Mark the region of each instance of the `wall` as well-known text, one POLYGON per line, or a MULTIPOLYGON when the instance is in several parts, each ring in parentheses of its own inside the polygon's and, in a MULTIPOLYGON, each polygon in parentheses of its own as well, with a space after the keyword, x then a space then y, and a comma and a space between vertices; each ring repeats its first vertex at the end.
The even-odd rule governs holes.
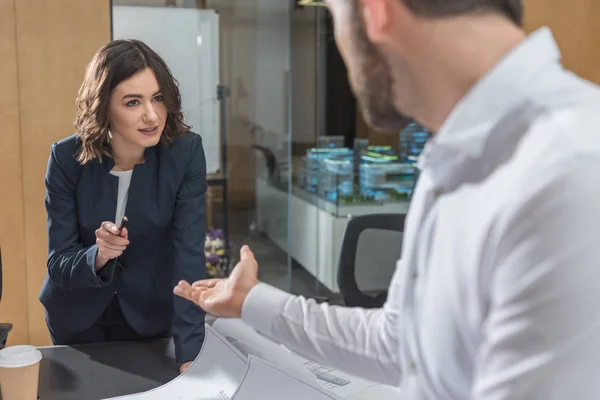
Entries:
POLYGON ((290 6, 286 1, 257 0, 256 7, 257 16, 256 33, 256 69, 255 92, 256 99, 255 122, 266 131, 279 135, 286 136, 289 132, 289 114, 288 109, 289 105, 290 39, 290 6))
POLYGON ((597 20, 600 15, 600 0, 579 0, 575 1, 553 0, 525 0, 525 26, 527 30, 531 31, 543 26, 551 26, 563 55, 563 65, 584 78, 600 84, 600 25, 597 20))
POLYGON ((46 272, 46 252, 47 248, 44 177, 50 147, 53 142, 72 134, 76 95, 82 80, 85 67, 97 49, 110 40, 110 3, 105 0, 55 0, 51 2, 40 0, 0 0, 0 64, 2 68, 0 79, 4 94, 0 103, 4 128, 0 140, 3 156, 0 160, 0 175, 4 193, 0 202, 1 218, 0 241, 5 271, 4 294, 0 308, 0 321, 15 323, 15 330, 10 337, 10 343, 49 344, 49 338, 45 324, 43 308, 38 300, 39 290, 46 272))
POLYGON ((3 94, 0 98, 0 120, 3 126, 0 136, 0 146, 2 153, 0 160, 0 182, 2 186, 2 195, 0 195, 0 244, 2 248, 3 268, 3 296, 0 305, 0 322, 10 322, 15 325, 10 338, 12 343, 26 343, 29 339, 29 328, 27 308, 27 290, 26 255, 24 243, 25 237, 23 196, 19 101, 15 6, 15 0, 0 0, 0 84, 3 94))

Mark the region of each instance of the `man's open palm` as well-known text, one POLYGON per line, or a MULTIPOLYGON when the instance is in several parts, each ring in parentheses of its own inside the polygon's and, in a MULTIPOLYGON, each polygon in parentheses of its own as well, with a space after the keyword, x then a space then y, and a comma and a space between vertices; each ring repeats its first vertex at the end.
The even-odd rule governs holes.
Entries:
POLYGON ((240 261, 233 270, 229 278, 221 279, 211 279, 198 281, 191 284, 185 281, 180 281, 174 290, 175 294, 195 303, 205 311, 210 314, 219 317, 240 318, 243 304, 245 299, 249 292, 258 282, 257 274, 258 268, 258 264, 252 252, 248 246, 243 246, 240 252, 240 261))

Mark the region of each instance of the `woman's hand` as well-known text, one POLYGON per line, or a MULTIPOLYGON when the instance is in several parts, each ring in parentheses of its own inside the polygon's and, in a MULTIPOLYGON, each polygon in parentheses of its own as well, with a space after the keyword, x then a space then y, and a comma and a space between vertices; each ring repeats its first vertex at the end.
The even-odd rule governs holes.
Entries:
POLYGON ((229 278, 223 279, 212 279, 194 282, 191 286, 187 281, 181 281, 174 290, 175 294, 195 303, 205 311, 210 314, 219 317, 223 317, 240 318, 243 304, 249 292, 255 285, 259 283, 257 276, 258 264, 252 252, 248 246, 243 246, 241 250, 241 261, 236 265, 229 278))
POLYGON ((115 224, 111 222, 103 222, 100 228, 95 231, 96 239, 96 243, 98 246, 98 252, 96 258, 96 263, 95 267, 97 271, 104 267, 108 261, 120 256, 129 244, 127 228, 123 228, 121 232, 119 232, 119 227, 115 224))

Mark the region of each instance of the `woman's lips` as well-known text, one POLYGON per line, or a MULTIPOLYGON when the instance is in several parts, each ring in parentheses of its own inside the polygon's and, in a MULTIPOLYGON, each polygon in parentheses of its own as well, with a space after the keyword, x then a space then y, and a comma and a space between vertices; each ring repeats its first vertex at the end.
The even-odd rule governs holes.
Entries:
POLYGON ((155 135, 158 131, 158 126, 155 126, 155 127, 140 129, 138 129, 138 131, 147 136, 151 136, 155 135))

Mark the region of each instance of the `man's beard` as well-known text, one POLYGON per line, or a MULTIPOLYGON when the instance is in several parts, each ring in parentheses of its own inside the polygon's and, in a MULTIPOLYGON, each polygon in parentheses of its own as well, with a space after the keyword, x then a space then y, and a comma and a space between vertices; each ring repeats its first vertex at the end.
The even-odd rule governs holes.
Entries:
POLYGON ((353 50, 351 55, 355 60, 355 76, 350 78, 356 96, 366 121, 375 128, 387 132, 398 132, 405 128, 411 120, 400 113, 394 105, 393 82, 391 71, 389 64, 372 43, 368 40, 361 17, 355 15, 351 24, 351 35, 350 40, 353 50))

